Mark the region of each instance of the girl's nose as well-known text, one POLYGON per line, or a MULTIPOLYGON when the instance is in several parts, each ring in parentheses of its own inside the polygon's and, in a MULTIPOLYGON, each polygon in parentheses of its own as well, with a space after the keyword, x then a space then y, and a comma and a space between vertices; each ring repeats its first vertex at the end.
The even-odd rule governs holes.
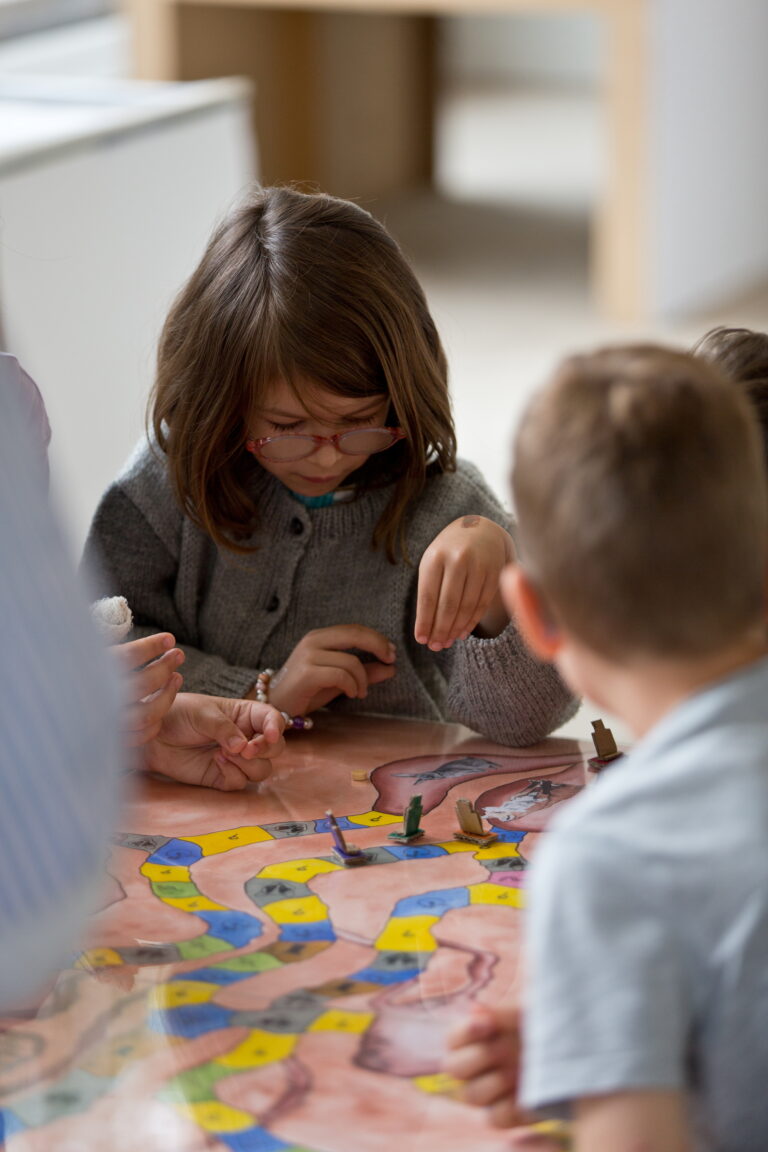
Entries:
POLYGON ((313 455, 314 462, 318 466, 331 468, 336 464, 341 454, 336 446, 330 442, 325 442, 317 448, 313 455))

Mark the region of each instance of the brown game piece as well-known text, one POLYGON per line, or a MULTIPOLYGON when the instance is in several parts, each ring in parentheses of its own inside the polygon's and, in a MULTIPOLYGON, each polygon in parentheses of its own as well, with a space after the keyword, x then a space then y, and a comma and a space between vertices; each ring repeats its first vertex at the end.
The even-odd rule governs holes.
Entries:
POLYGON ((588 760, 588 766, 597 773, 614 760, 620 758, 623 754, 617 747, 612 731, 606 727, 601 719, 592 720, 592 737, 597 755, 588 760))
POLYGON ((455 839, 471 843, 484 848, 498 839, 496 833, 484 831, 481 815, 477 811, 472 801, 465 799, 459 799, 456 803, 455 808, 460 827, 459 831, 454 832, 455 839))

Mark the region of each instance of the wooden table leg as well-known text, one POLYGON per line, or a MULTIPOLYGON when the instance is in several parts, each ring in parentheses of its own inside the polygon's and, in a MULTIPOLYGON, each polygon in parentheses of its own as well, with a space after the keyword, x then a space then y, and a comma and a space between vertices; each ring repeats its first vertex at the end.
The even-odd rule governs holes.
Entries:
POLYGON ((430 17, 335 13, 318 18, 319 67, 317 73, 320 86, 317 96, 321 183, 328 190, 342 196, 369 199, 426 185, 432 182, 435 87, 434 49, 436 20, 430 17))
POLYGON ((604 12, 604 80, 603 95, 606 167, 604 188, 596 210, 592 249, 592 275, 597 307, 601 314, 619 321, 639 320, 647 316, 650 305, 648 285, 650 181, 648 148, 649 94, 649 7, 645 0, 624 0, 604 12))
POLYGON ((226 75, 245 75, 254 82, 254 114, 260 177, 264 183, 293 182, 313 184, 336 195, 366 200, 430 182, 432 171, 434 80, 434 20, 429 17, 278 10, 245 5, 183 3, 178 0, 131 0, 128 6, 133 22, 135 72, 140 78, 189 80, 226 75))
POLYGON ((171 0, 124 0, 124 9, 130 19, 132 46, 133 74, 137 79, 154 80, 172 80, 178 78, 178 6, 171 0))

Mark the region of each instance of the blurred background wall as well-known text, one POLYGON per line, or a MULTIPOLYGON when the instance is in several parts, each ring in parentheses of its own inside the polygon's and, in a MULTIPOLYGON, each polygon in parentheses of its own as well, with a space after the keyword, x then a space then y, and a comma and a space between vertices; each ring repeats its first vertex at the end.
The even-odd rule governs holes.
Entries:
POLYGON ((277 137, 300 125, 294 156, 326 156, 333 191, 359 200, 391 228, 417 266, 448 349, 461 452, 478 462, 505 499, 509 432, 527 395, 563 350, 627 336, 654 336, 687 344, 714 322, 766 325, 768 160, 763 145, 768 114, 768 74, 761 57, 768 38, 768 7, 763 0, 647 0, 557 5, 545 0, 541 12, 479 14, 476 5, 428 0, 414 24, 388 22, 386 0, 369 16, 295 11, 251 25, 247 7, 128 0, 121 10, 109 0, 0 0, 0 311, 5 343, 38 379, 52 413, 54 486, 78 550, 97 498, 140 434, 159 328, 173 294, 198 258, 209 230, 254 175, 265 175, 269 142, 251 133, 251 95, 277 137), (138 84, 134 75, 199 73, 225 71, 233 59, 252 75, 269 58, 254 89, 243 81, 138 84), (627 275, 621 284, 604 275, 607 233, 627 275), (422 144, 404 156, 402 118, 409 115, 422 144), (423 23, 429 5, 458 12, 423 23), (374 153, 379 164, 365 175, 360 163, 374 153), (378 63, 367 56, 372 37, 381 52, 378 63))
POLYGON ((600 82, 601 68, 600 26, 594 15, 580 13, 564 13, 553 19, 551 15, 458 16, 445 21, 441 32, 442 42, 441 62, 445 78, 451 83, 544 86, 596 90, 600 82))

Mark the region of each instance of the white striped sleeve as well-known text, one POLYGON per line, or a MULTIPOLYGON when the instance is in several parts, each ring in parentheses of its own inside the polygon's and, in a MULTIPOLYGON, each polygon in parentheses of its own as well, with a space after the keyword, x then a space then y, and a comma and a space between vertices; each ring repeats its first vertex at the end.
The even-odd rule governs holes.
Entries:
POLYGON ((70 953, 103 873, 105 851, 115 815, 120 767, 118 693, 113 674, 89 617, 88 608, 47 499, 27 421, 4 377, 0 363, 0 1008, 32 992, 70 953))

